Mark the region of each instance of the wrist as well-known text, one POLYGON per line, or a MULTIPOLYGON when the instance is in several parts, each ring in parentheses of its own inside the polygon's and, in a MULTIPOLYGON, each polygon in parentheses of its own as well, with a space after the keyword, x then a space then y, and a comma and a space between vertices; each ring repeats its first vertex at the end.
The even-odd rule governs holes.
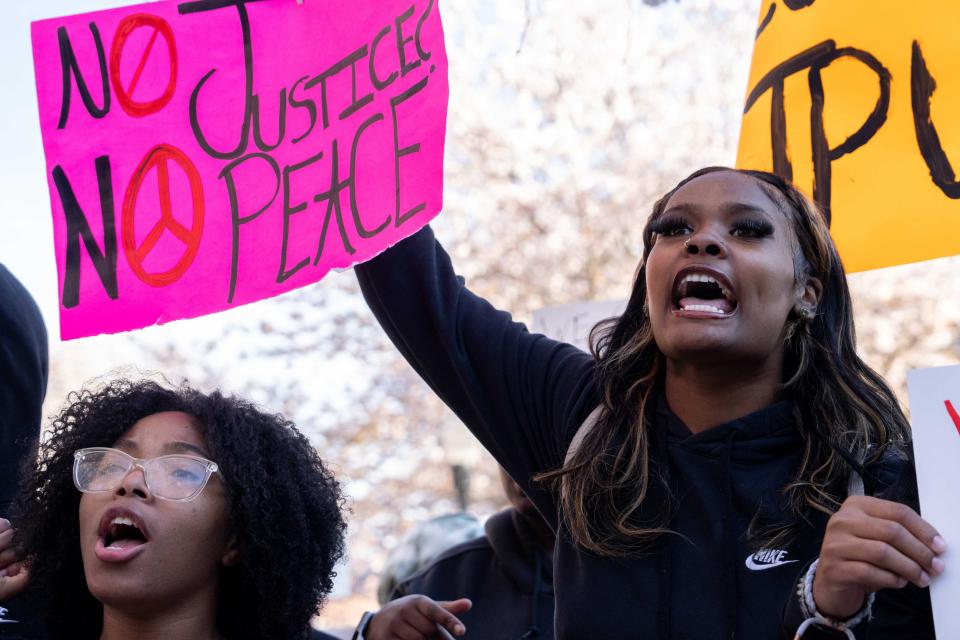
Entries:
POLYGON ((819 559, 813 561, 808 569, 801 577, 797 585, 796 595, 799 600, 803 614, 806 618, 797 630, 795 638, 800 638, 812 625, 840 632, 847 636, 850 640, 856 640, 851 630, 872 616, 872 607, 875 597, 874 593, 867 593, 861 607, 850 615, 838 618, 827 614, 820 608, 814 596, 814 583, 819 559))
POLYGON ((363 614, 350 640, 371 640, 368 632, 375 614, 374 612, 370 612, 368 611, 363 614))
POLYGON ((868 595, 865 590, 856 588, 834 589, 824 587, 821 580, 814 578, 811 595, 817 610, 826 617, 842 620, 851 617, 863 608, 868 595))

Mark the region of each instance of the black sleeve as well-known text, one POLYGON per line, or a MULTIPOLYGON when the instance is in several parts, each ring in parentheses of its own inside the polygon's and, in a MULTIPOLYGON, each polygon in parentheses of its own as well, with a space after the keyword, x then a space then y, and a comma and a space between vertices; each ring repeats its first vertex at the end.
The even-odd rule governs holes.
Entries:
POLYGON ((531 498, 551 524, 556 527, 556 509, 551 497, 541 485, 530 482, 533 473, 558 468, 575 431, 594 406, 592 357, 576 348, 527 331, 525 326, 469 291, 454 271, 449 258, 427 227, 370 261, 355 268, 364 297, 386 333, 416 371, 466 425, 531 498))

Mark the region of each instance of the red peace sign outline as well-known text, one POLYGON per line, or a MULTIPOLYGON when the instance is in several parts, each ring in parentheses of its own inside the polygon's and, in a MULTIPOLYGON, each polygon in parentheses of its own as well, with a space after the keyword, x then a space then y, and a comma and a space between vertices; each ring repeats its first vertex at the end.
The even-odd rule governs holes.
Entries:
POLYGON ((172 145, 159 144, 148 152, 134 173, 125 193, 122 208, 122 243, 127 260, 136 277, 150 286, 161 287, 171 284, 180 278, 190 266, 198 253, 203 232, 204 216, 204 195, 201 177, 195 166, 183 152, 172 145), (142 243, 137 246, 135 234, 136 202, 145 177, 155 167, 157 175, 161 217, 148 232, 142 243), (177 164, 189 180, 193 210, 192 228, 188 229, 173 216, 170 189, 169 160, 177 164), (185 245, 184 253, 173 267, 162 273, 148 273, 142 263, 163 236, 167 230, 185 245))
POLYGON ((162 110, 172 98, 175 91, 178 67, 178 56, 173 32, 169 24, 160 17, 143 13, 137 13, 124 18, 117 27, 111 47, 109 73, 117 100, 124 111, 130 116, 140 118, 162 110), (160 97, 143 102, 135 100, 131 97, 140 79, 158 35, 163 37, 166 42, 169 57, 170 73, 168 83, 160 97), (120 71, 121 57, 128 38, 135 30, 152 26, 153 32, 146 46, 128 88, 123 87, 120 71))

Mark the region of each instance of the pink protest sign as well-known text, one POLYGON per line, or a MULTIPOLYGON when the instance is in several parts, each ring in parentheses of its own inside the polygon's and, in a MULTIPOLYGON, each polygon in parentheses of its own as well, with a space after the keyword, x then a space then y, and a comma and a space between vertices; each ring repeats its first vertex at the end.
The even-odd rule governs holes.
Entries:
POLYGON ((58 267, 62 338, 67 339, 126 330, 209 313, 268 297, 317 281, 330 270, 364 261, 422 227, 441 210, 443 151, 448 91, 446 59, 438 0, 283 0, 169 0, 34 23, 32 33, 41 126, 48 170, 58 267))

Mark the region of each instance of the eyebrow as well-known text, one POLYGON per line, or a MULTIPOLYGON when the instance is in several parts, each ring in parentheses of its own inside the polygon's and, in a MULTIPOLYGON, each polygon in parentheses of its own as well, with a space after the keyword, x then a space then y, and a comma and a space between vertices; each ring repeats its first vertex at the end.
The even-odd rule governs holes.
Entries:
MULTIPOLYGON (((752 213, 761 214, 770 217, 770 213, 764 209, 747 203, 737 202, 728 202, 720 204, 719 208, 727 214, 752 213)), ((698 205, 681 203, 682 204, 673 205, 666 209, 662 215, 678 212, 686 212, 692 214, 696 214, 702 212, 702 207, 698 205)))
POLYGON ((164 444, 163 450, 172 453, 180 453, 195 454, 205 458, 209 458, 209 454, 201 447, 182 441, 175 441, 164 444))
MULTIPOLYGON (((199 446, 183 441, 174 441, 165 444, 162 449, 166 453, 181 453, 198 455, 205 458, 210 458, 209 453, 199 446)), ((113 447, 120 449, 134 452, 138 451, 138 444, 133 440, 124 438, 116 441, 113 447)))

